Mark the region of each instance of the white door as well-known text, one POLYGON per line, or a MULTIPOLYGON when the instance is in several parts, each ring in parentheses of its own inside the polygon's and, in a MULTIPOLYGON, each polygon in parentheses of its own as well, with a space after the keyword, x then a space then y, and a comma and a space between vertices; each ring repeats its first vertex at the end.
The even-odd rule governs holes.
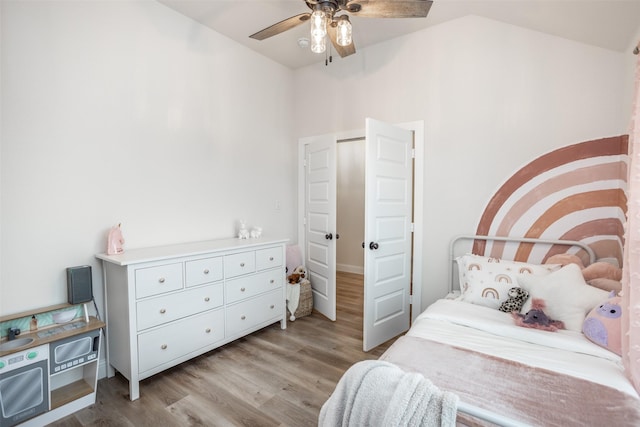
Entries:
POLYGON ((363 350, 367 351, 409 329, 410 319, 411 263, 412 241, 413 167, 413 132, 368 118, 366 118, 365 234, 363 350))
POLYGON ((336 150, 336 139, 332 134, 304 139, 305 149, 305 174, 304 209, 305 215, 304 222, 305 244, 304 253, 306 266, 312 286, 314 308, 332 321, 336 321, 336 247, 335 243, 336 235, 336 150))

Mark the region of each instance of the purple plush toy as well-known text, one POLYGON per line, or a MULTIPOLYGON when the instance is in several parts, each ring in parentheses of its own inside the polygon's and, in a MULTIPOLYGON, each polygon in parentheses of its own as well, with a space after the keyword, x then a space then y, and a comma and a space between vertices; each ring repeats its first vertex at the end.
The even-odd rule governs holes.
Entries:
POLYGON ((544 312, 545 304, 543 299, 532 299, 532 309, 524 315, 516 312, 512 312, 512 317, 514 318, 516 325, 524 327, 532 328, 555 332, 559 329, 565 329, 564 322, 550 319, 544 312))
POLYGON ((591 310, 587 316, 583 324, 583 332, 586 337, 593 342, 621 356, 621 318, 622 314, 621 297, 617 296, 615 291, 611 291, 608 300, 591 310))

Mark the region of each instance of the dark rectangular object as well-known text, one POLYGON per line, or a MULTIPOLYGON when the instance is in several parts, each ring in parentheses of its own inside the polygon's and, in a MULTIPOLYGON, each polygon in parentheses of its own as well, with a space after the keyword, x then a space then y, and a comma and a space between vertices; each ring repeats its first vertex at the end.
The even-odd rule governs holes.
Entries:
POLYGON ((92 286, 92 275, 91 266, 83 266, 71 267, 67 268, 67 282, 68 302, 71 304, 78 304, 88 302, 93 299, 92 286))

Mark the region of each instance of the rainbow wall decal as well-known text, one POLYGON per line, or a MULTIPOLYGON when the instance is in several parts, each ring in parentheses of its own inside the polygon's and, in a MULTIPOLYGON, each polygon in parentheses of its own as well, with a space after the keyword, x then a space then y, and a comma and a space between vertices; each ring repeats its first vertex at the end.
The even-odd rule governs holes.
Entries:
MULTIPOLYGON (((477 227, 477 234, 493 236, 511 236, 552 239, 576 240, 588 244, 599 258, 614 257, 621 263, 627 197, 628 135, 622 135, 570 145, 546 154, 531 162, 518 171, 504 183, 491 199, 485 209, 477 227)), ((540 263, 553 254, 567 252, 566 247, 553 247, 538 245, 475 241, 472 253, 483 254, 493 257, 540 263)), ((586 259, 585 255, 575 248, 574 253, 586 259)))

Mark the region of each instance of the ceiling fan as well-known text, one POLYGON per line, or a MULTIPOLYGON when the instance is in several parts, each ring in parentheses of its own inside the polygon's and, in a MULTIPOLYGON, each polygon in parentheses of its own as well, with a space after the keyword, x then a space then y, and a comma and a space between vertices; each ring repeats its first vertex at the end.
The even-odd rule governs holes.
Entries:
POLYGON ((326 36, 328 35, 335 49, 342 58, 355 53, 355 48, 352 37, 352 27, 349 16, 345 14, 338 16, 338 12, 345 12, 357 17, 380 18, 409 18, 426 17, 432 4, 431 0, 303 0, 311 12, 302 13, 283 20, 251 35, 249 37, 258 40, 263 40, 291 29, 309 20, 311 24, 311 50, 316 53, 323 53, 326 49, 326 36))

